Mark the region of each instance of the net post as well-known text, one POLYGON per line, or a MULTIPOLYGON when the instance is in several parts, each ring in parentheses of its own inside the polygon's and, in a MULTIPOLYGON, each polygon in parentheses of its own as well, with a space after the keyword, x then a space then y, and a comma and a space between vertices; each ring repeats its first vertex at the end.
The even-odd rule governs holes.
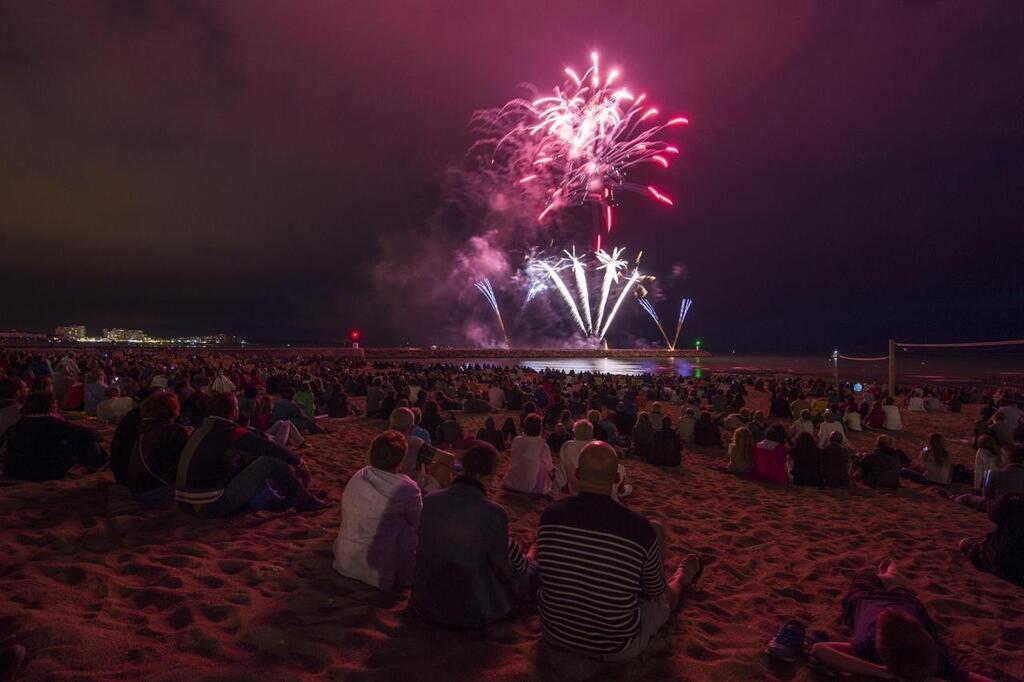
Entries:
POLYGON ((896 397, 895 384, 895 343, 893 339, 888 339, 888 372, 889 394, 894 401, 896 397))

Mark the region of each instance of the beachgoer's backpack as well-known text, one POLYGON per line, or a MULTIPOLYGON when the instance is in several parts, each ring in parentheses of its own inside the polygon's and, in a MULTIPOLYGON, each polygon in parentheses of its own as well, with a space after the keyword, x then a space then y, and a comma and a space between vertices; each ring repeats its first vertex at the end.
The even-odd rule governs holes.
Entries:
POLYGON ((973 485, 974 481, 974 472, 962 464, 957 464, 953 467, 952 476, 952 482, 955 483, 973 485))

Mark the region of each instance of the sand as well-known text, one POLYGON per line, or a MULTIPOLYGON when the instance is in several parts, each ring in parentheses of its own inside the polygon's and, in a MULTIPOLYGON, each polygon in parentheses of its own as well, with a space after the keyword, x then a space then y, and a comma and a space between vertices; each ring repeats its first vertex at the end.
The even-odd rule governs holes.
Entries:
MULTIPOLYGON (((900 492, 880 492, 857 486, 841 491, 770 487, 720 472, 724 452, 688 451, 679 470, 660 470, 631 459, 626 466, 636 491, 626 504, 666 526, 670 553, 698 552, 708 563, 702 581, 641 659, 608 668, 550 654, 540 643, 540 624, 533 605, 485 634, 444 632, 424 626, 406 613, 407 593, 385 594, 336 574, 331 567, 332 542, 339 522, 339 504, 317 514, 260 514, 203 522, 165 509, 134 503, 106 471, 45 484, 0 481, 0 642, 23 643, 29 651, 21 679, 295 679, 312 676, 347 680, 480 679, 505 680, 605 679, 816 679, 805 666, 773 664, 760 650, 785 618, 797 617, 840 638, 849 634, 837 624, 841 598, 853 572, 890 556, 898 562, 967 667, 1003 680, 1024 676, 1024 589, 972 569, 956 549, 960 537, 986 533, 992 526, 985 516, 939 498, 931 488, 907 482, 900 492)), ((384 423, 365 419, 330 420, 334 433, 311 437, 307 455, 318 486, 331 490, 337 503, 347 478, 364 463, 365 448, 384 423)), ((943 432, 957 461, 974 465, 968 438, 978 408, 956 415, 908 415, 898 445, 915 455, 931 431, 943 432)), ((509 510, 514 534, 525 546, 532 542, 543 501, 499 490, 497 481, 490 494, 509 510)), ((856 448, 867 449, 874 435, 853 434, 856 448)), ((753 393, 750 406, 765 407, 766 395, 753 393)), ((483 419, 463 417, 468 433, 483 419)))

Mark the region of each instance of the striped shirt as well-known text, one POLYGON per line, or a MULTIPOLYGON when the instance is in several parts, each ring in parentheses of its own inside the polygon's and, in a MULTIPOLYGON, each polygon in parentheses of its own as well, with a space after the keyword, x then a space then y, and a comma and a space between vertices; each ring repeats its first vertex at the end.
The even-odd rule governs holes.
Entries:
POLYGON ((540 583, 538 602, 544 637, 565 648, 599 655, 616 653, 624 649, 640 628, 640 599, 654 600, 661 596, 666 589, 661 552, 654 529, 644 517, 627 509, 608 496, 584 492, 551 504, 541 516, 537 542, 540 583))

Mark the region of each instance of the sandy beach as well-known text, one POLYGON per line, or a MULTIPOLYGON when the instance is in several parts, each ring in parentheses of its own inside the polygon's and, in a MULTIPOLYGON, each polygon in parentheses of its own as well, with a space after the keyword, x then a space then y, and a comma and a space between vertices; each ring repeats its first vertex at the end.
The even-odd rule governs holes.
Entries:
MULTIPOLYGON (((636 491, 626 504, 666 526, 671 555, 698 552, 708 565, 700 584, 642 659, 607 667, 550 654, 540 644, 540 623, 533 605, 486 633, 453 633, 429 628, 406 613, 407 593, 384 594, 333 572, 331 547, 339 522, 340 494, 350 475, 363 465, 368 442, 385 424, 371 419, 328 420, 334 433, 310 437, 306 454, 318 487, 330 490, 335 505, 319 514, 258 514, 204 522, 169 510, 133 502, 107 471, 44 484, 0 480, 0 640, 24 644, 30 653, 18 679, 280 680, 310 677, 344 680, 386 680, 727 679, 817 679, 805 666, 772 664, 760 650, 784 619, 795 616, 839 639, 850 634, 837 624, 842 596, 853 572, 889 557, 897 560, 966 667, 1002 680, 1024 677, 1024 593, 1021 588, 972 569, 956 548, 960 537, 987 533, 993 526, 985 516, 940 498, 934 489, 907 482, 899 492, 880 492, 857 485, 841 491, 771 487, 721 472, 725 451, 687 450, 679 470, 662 470, 631 459, 625 464, 636 491)), ((956 461, 974 467, 969 435, 978 407, 969 405, 962 414, 907 414, 897 445, 914 457, 932 430, 943 434, 956 461)), ((544 500, 501 491, 496 481, 490 495, 509 510, 514 535, 526 547, 532 542, 544 500)), ((867 450, 875 434, 852 434, 855 450, 867 450)), ((766 409, 766 394, 753 392, 747 405, 766 409)), ((462 416, 467 433, 476 431, 483 418, 462 416)))

